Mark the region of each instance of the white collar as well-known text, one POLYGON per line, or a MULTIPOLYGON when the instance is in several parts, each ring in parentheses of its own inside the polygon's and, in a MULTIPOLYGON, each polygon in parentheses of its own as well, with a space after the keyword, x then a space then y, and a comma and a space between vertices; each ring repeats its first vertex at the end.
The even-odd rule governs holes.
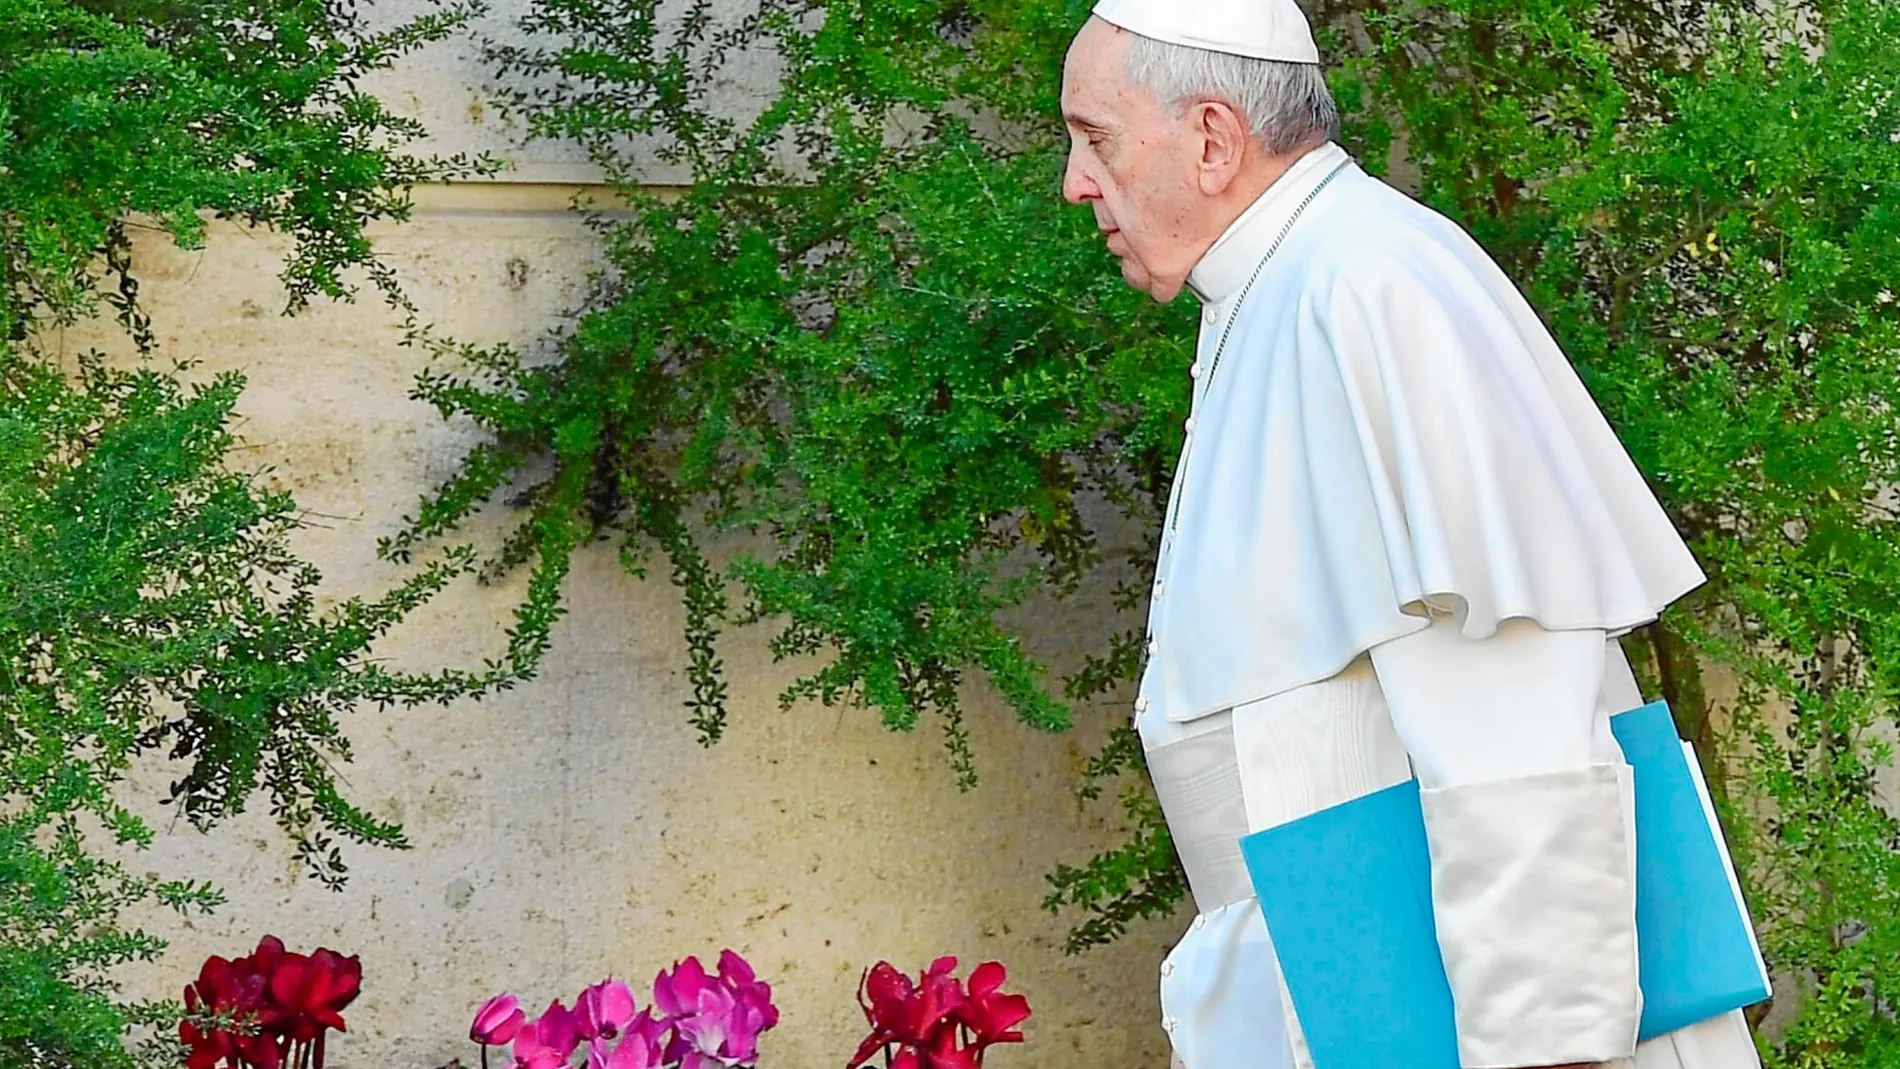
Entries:
POLYGON ((1190 272, 1186 285, 1204 304, 1219 304, 1235 294, 1244 285, 1265 252, 1265 245, 1294 213, 1303 198, 1315 188, 1335 164, 1349 157, 1339 145, 1329 142, 1304 154, 1229 225, 1190 272))

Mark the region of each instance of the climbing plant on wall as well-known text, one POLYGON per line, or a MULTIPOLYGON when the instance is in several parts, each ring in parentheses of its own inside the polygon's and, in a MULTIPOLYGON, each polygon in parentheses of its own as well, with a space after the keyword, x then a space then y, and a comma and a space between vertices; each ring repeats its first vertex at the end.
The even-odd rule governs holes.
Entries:
POLYGON ((319 608, 317 572, 286 548, 300 517, 294 503, 233 465, 239 376, 198 377, 157 353, 155 328, 140 306, 131 232, 145 227, 197 248, 212 216, 270 227, 294 238, 283 276, 289 309, 317 296, 348 297, 357 278, 401 305, 401 292, 364 237, 366 223, 403 217, 409 184, 487 167, 485 160, 416 158, 401 148, 420 131, 355 88, 361 75, 460 28, 477 8, 453 3, 385 32, 368 32, 348 3, 305 0, 0 0, 0 519, 0 1066, 9 1069, 177 1064, 177 1006, 126 1004, 113 988, 111 967, 161 950, 160 933, 126 929, 123 910, 150 901, 194 912, 217 904, 216 888, 199 878, 163 882, 126 866, 125 850, 150 842, 151 799, 125 797, 124 775, 145 754, 175 770, 169 801, 191 823, 208 826, 258 800, 268 805, 313 875, 333 884, 345 876, 344 842, 402 846, 401 829, 353 805, 339 790, 335 765, 350 755, 339 721, 349 709, 434 702, 508 685, 539 652, 524 644, 482 670, 396 673, 371 656, 378 638, 472 563, 465 552, 448 552, 381 596, 319 608), (124 327, 126 353, 68 356, 44 345, 52 328, 101 313, 124 327), (159 1025, 144 1044, 126 1045, 129 1026, 159 1025))
MULTIPOLYGON (((1057 199, 1064 144, 1056 109, 1061 54, 1088 5, 1060 0, 764 0, 725 20, 703 1, 665 24, 647 0, 537 0, 524 24, 544 44, 490 50, 533 132, 580 142, 621 189, 631 217, 596 217, 607 265, 547 353, 449 347, 418 395, 493 432, 386 550, 404 556, 504 493, 523 511, 515 534, 488 564, 554 576, 590 535, 614 540, 634 570, 657 551, 686 599, 696 722, 711 741, 725 717, 715 638, 727 622, 769 621, 775 653, 825 655, 783 697, 870 706, 896 729, 934 721, 965 784, 977 767, 959 718, 962 687, 981 679, 1036 728, 1066 727, 1079 703, 1107 713, 1089 790, 1101 793, 1141 759, 1112 689, 1133 677, 1143 574, 1186 400, 1191 314, 1125 291, 1086 214, 1057 199), (1111 585, 1127 617, 1080 670, 1058 678, 1031 654, 1018 606, 1111 585), (776 63, 780 87, 750 108, 717 106, 725 78, 758 62, 776 63), (717 568, 703 555, 702 533, 753 530, 764 547, 717 568), (655 164, 686 172, 691 183, 671 200, 641 192, 655 164)), ((1899 1034, 1881 1007, 1900 979, 1897 826, 1875 793, 1900 665, 1894 484, 1900 473, 1900 305, 1900 9, 1885 1, 1324 0, 1316 6, 1353 150, 1478 236, 1540 308, 1712 577, 1707 587, 1628 641, 1651 689, 1668 697, 1724 787, 1769 950, 1801 1004, 1773 1050, 1777 1065, 1881 1065, 1899 1034)), ((1131 842, 1055 875, 1049 905, 1081 911, 1077 949, 1172 908, 1184 892, 1157 809, 1138 783, 1124 786, 1131 842)))

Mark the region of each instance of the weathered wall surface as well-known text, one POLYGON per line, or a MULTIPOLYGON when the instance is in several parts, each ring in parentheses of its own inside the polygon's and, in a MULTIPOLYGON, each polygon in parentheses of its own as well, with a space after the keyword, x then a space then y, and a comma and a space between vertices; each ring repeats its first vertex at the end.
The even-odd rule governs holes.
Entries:
MULTIPOLYGON (((557 40, 527 37, 517 26, 521 15, 530 9, 530 0, 490 0, 488 12, 473 22, 468 33, 431 46, 364 83, 392 109, 424 122, 430 135, 416 147, 420 153, 494 153, 507 161, 500 180, 519 182, 591 182, 600 179, 599 171, 577 147, 557 141, 521 139, 522 123, 496 104, 497 79, 482 52, 489 45, 526 48, 559 46, 557 40)), ((714 76, 710 104, 720 114, 743 121, 757 115, 771 98, 780 64, 768 45, 732 51, 714 76)), ((367 23, 375 27, 392 26, 434 10, 431 0, 361 0, 367 23)), ((626 155, 641 180, 655 184, 676 184, 691 179, 685 169, 642 157, 652 143, 630 138, 626 155)), ((711 17, 720 22, 756 9, 756 0, 710 0, 711 17)), ((663 42, 675 21, 691 6, 690 0, 663 0, 656 9, 663 42)))
MULTIPOLYGON (((353 851, 348 890, 332 894, 302 876, 264 812, 205 835, 160 816, 160 842, 137 863, 165 875, 213 878, 232 901, 209 920, 156 922, 176 938, 164 961, 129 973, 134 994, 175 996, 207 953, 242 953, 266 930, 303 949, 320 944, 363 955, 367 986, 331 1056, 338 1068, 429 1069, 477 1053, 463 1037, 474 1006, 501 988, 543 1005, 611 972, 643 981, 681 955, 739 948, 777 988, 786 1018, 765 1046, 771 1066, 841 1066, 862 1031, 852 996, 860 970, 881 957, 915 968, 942 953, 1006 961, 1036 1008, 1031 1047, 1001 1054, 994 1064, 1132 1068, 1164 1064, 1154 1001, 1155 962, 1178 922, 1162 922, 1109 949, 1070 959, 1059 950, 1064 923, 1038 911, 1044 873, 1114 841, 1111 803, 1081 813, 1072 797, 1080 765, 1115 712, 1099 709, 1082 729, 1058 737, 1031 732, 979 693, 972 727, 985 783, 973 793, 957 794, 934 732, 893 736, 867 712, 775 707, 792 667, 772 664, 759 631, 733 633, 725 643, 733 716, 725 741, 703 750, 686 721, 680 610, 670 585, 626 578, 608 547, 584 555, 569 585, 571 607, 539 679, 495 700, 420 711, 356 714, 348 725, 357 760, 342 770, 355 799, 404 822, 415 848, 404 853, 353 851)), ((154 237, 137 249, 164 352, 246 372, 242 458, 294 492, 313 523, 296 541, 339 597, 383 589, 401 573, 375 559, 373 546, 454 463, 471 438, 404 394, 426 357, 399 344, 396 316, 372 299, 280 319, 276 239, 218 226, 204 253, 181 253, 154 237)), ((417 219, 379 239, 427 319, 463 340, 531 345, 569 302, 592 254, 592 240, 549 188, 425 190, 417 219)), ((462 585, 443 597, 385 648, 399 663, 472 662, 498 650, 517 589, 462 585)), ((72 331, 55 341, 75 353, 90 340, 72 331)), ((156 768, 145 784, 154 796, 165 782, 156 768)))
MULTIPOLYGON (((347 726, 357 759, 341 770, 354 799, 406 824, 410 852, 351 851, 349 888, 333 894, 304 878, 265 812, 202 835, 158 812, 160 841, 135 863, 152 872, 215 880, 231 901, 210 919, 150 918, 173 942, 164 960, 126 973, 131 994, 175 997, 207 953, 242 954, 263 932, 363 956, 366 988, 330 1053, 332 1066, 419 1069, 476 1062, 466 1023, 482 997, 507 988, 537 1007, 610 973, 643 982, 679 956, 740 949, 776 987, 785 1020, 764 1045, 767 1065, 800 1069, 842 1065, 863 1030, 853 996, 860 969, 883 957, 912 970, 943 953, 1004 960, 1036 1008, 1028 1048, 1000 1051, 993 1064, 1129 1069, 1165 1064, 1154 998, 1156 961, 1181 919, 1158 922, 1109 949, 1072 959, 1060 953, 1065 922, 1039 912, 1045 872, 1115 842, 1112 802, 1081 812, 1072 798, 1081 765, 1119 709, 1096 709, 1070 735, 1038 735, 976 693, 971 726, 985 782, 975 793, 957 794, 934 731, 895 737, 866 712, 775 707, 794 666, 772 664, 761 631, 732 633, 724 643, 733 717, 724 742, 703 750, 686 720, 681 613, 670 585, 627 578, 606 546, 582 557, 569 584, 569 610, 539 679, 497 699, 440 709, 354 715, 347 726)), ((186 254, 147 234, 136 252, 165 357, 246 372, 242 459, 292 491, 311 518, 296 547, 323 568, 332 597, 376 592, 401 576, 373 547, 455 463, 472 438, 405 395, 427 357, 400 344, 399 317, 371 297, 282 319, 276 275, 284 245, 272 237, 216 225, 207 251, 186 254)), ((430 323, 460 340, 533 346, 575 297, 595 246, 564 200, 592 171, 562 146, 519 146, 489 105, 475 45, 465 41, 432 48, 377 84, 387 101, 435 125, 434 149, 496 151, 516 163, 498 182, 420 190, 415 220, 379 234, 379 246, 430 323)), ((383 647, 398 663, 472 663, 499 650, 518 587, 459 585, 383 647)), ((72 331, 51 340, 74 354, 110 331, 72 331)), ((505 37, 518 3, 499 4, 483 30, 505 37)), ((402 0, 373 4, 378 19, 395 19, 422 6, 402 0)), ((143 776, 148 796, 163 791, 164 768, 143 776)), ((1054 626, 1044 646, 1058 656, 1068 638, 1054 626)), ((752 90, 741 79, 729 87, 736 108, 752 90)))

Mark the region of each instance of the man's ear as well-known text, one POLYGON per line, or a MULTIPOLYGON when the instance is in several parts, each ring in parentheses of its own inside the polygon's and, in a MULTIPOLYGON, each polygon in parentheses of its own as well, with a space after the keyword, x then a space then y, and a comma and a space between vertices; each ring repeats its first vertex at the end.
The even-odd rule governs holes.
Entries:
POLYGON ((1216 196, 1224 192, 1240 172, 1251 136, 1248 125, 1234 108, 1224 102, 1211 100, 1197 103, 1190 108, 1189 119, 1202 143, 1202 152, 1197 168, 1197 180, 1203 196, 1216 196))

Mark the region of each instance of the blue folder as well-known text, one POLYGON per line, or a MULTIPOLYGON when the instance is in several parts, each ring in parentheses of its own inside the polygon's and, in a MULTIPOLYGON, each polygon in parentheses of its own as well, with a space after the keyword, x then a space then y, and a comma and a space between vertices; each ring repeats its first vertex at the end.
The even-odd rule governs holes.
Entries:
MULTIPOLYGON (((1452 997, 1435 937, 1427 844, 1417 782, 1407 782, 1244 838, 1241 845, 1287 988, 1317 1069, 1459 1069, 1452 997)), ((1694 753, 1678 739, 1667 705, 1657 702, 1611 718, 1612 729, 1635 773, 1636 897, 1639 979, 1644 1001, 1639 1037, 1651 1038, 1769 997, 1768 978, 1694 753)))

